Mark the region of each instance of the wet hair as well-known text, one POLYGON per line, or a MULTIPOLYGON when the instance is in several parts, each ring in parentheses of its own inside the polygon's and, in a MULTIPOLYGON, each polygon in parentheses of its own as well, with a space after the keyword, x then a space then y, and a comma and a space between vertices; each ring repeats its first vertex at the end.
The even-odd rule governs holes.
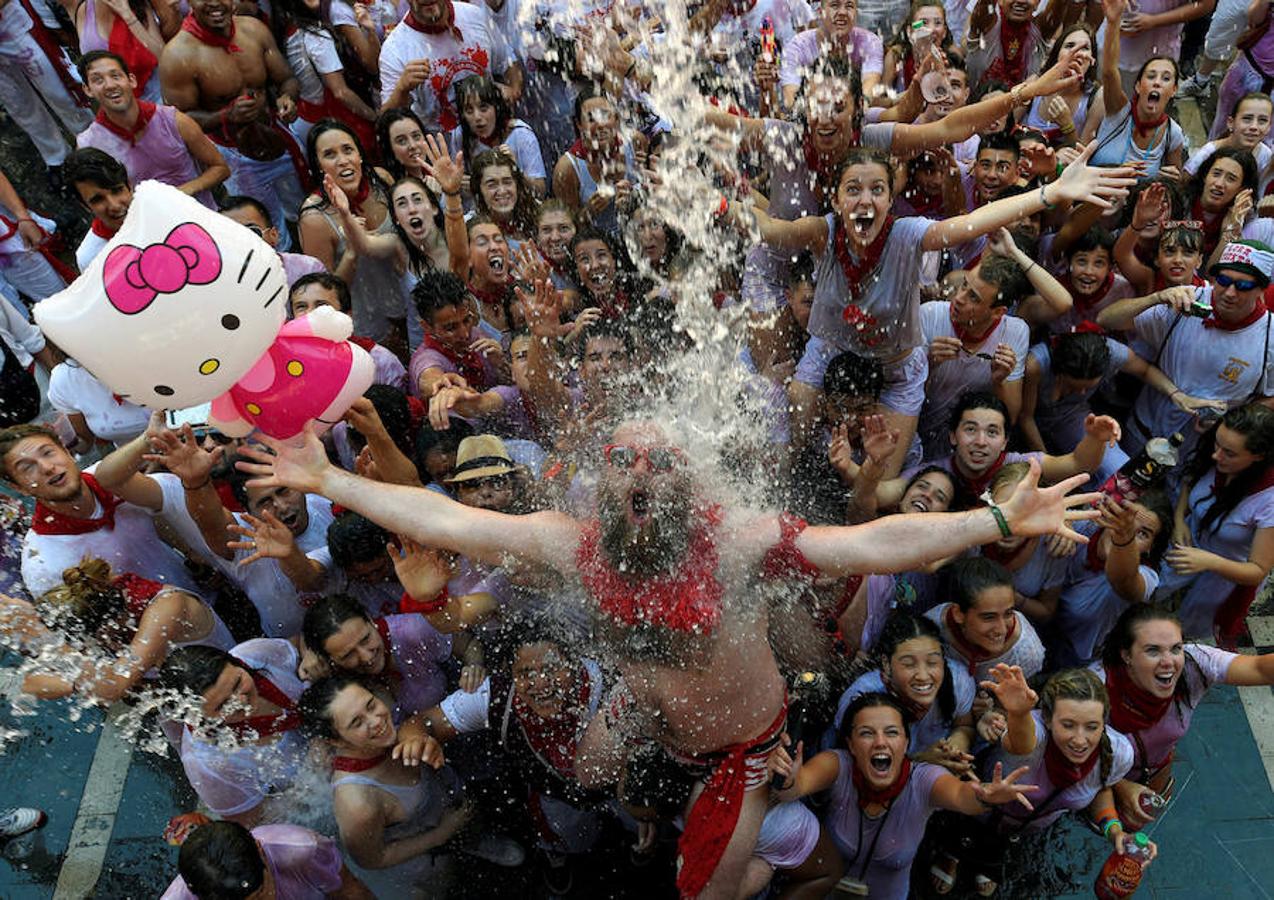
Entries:
POLYGON ((201 825, 192 832, 181 846, 178 858, 178 871, 188 890, 199 900, 245 900, 264 886, 266 867, 255 838, 247 828, 233 821, 220 820, 201 825))
POLYGON ((636 352, 636 343, 631 329, 624 326, 616 320, 601 319, 581 329, 576 342, 578 349, 578 359, 582 363, 585 358, 587 346, 591 341, 603 339, 613 339, 621 342, 627 355, 631 358, 636 352))
POLYGON ((846 96, 851 108, 850 128, 854 135, 861 135, 864 113, 864 101, 860 75, 847 58, 831 55, 822 55, 809 67, 805 70, 793 106, 792 120, 800 125, 803 133, 808 127, 808 106, 805 102, 805 97, 821 80, 836 79, 845 81, 847 85, 846 96))
POLYGON ((445 227, 443 205, 434 191, 426 182, 414 176, 404 174, 399 177, 389 190, 389 216, 395 231, 407 254, 409 268, 419 279, 427 274, 431 275, 437 271, 432 259, 411 240, 399 222, 394 209, 394 198, 399 188, 407 183, 418 186, 429 199, 434 208, 433 221, 440 233, 445 227))
POLYGON ((427 132, 419 117, 408 107, 389 107, 379 114, 375 123, 375 134, 381 157, 386 167, 394 177, 400 180, 407 175, 405 168, 397 159, 393 152, 393 147, 390 132, 391 127, 399 121, 408 120, 415 123, 423 135, 427 132))
POLYGON ((429 453, 436 451, 446 454, 453 454, 457 452, 459 445, 463 439, 474 434, 473 428, 468 421, 454 415, 449 418, 449 428, 442 430, 435 430, 427 421, 423 422, 417 434, 414 451, 412 458, 422 483, 429 484, 432 480, 426 465, 426 460, 429 453))
POLYGON ((326 271, 308 273, 298 278, 289 291, 289 311, 292 298, 311 285, 316 285, 322 288, 330 290, 335 294, 340 311, 348 314, 352 305, 352 300, 349 288, 345 281, 326 271))
POLYGON ((330 712, 330 707, 337 695, 350 686, 362 686, 371 693, 375 693, 370 686, 360 678, 348 673, 336 673, 321 678, 305 689, 297 701, 297 708, 302 720, 302 732, 311 739, 317 738, 331 741, 340 739, 330 712))
POLYGON ((1179 248, 1188 253, 1197 253, 1202 254, 1204 246, 1204 234, 1201 229, 1180 224, 1175 224, 1163 229, 1160 234, 1157 248, 1157 252, 1164 252, 1173 248, 1179 248))
POLYGON ((979 157, 983 150, 1002 151, 1010 151, 1016 158, 1020 156, 1020 144, 1018 138, 1012 134, 1001 132, 989 132, 980 136, 977 154, 979 157))
POLYGON ((10 473, 7 465, 4 461, 8 455, 20 442, 33 437, 44 437, 65 451, 65 446, 52 428, 42 424, 19 424, 0 429, 0 474, 6 482, 14 483, 14 479, 10 473))
POLYGON ((110 637, 118 637, 120 620, 127 618, 126 598, 122 590, 113 584, 109 563, 97 558, 88 558, 62 572, 62 583, 41 594, 35 604, 42 620, 50 626, 78 637, 103 636, 103 632, 117 632, 110 637))
POLYGON ((1243 175, 1241 189, 1249 189, 1255 192, 1258 186, 1260 174, 1255 158, 1249 150, 1233 147, 1221 147, 1214 151, 1199 167, 1190 182, 1187 191, 1191 198, 1201 198, 1207 177, 1214 165, 1222 159, 1231 159, 1240 165, 1243 175))
POLYGON ((955 715, 955 700, 953 679, 946 656, 946 647, 939 628, 933 621, 925 617, 917 616, 904 610, 895 610, 887 619, 872 650, 878 667, 883 674, 888 675, 892 658, 901 644, 914 639, 928 638, 936 642, 943 662, 943 679, 934 701, 944 722, 950 725, 955 715))
POLYGON ((455 274, 448 271, 434 273, 430 278, 419 280, 412 290, 412 300, 421 319, 432 326, 438 313, 444 309, 455 306, 469 310, 469 291, 464 281, 455 274))
POLYGON ((333 594, 321 598, 305 612, 301 633, 307 647, 326 658, 325 641, 337 633, 346 622, 356 618, 371 624, 370 617, 359 602, 347 594, 333 594))
POLYGON ((977 268, 978 274, 981 279, 997 286, 996 295, 992 304, 993 308, 1010 307, 1028 296, 1033 290, 1021 266, 1011 258, 992 253, 983 256, 977 268))
POLYGON ((877 691, 873 691, 859 695, 847 707, 838 730, 839 741, 843 746, 851 738, 853 726, 858 714, 867 709, 883 707, 891 708, 899 713, 904 730, 904 734, 909 742, 912 722, 910 714, 901 702, 891 694, 877 691))
POLYGON ((559 198, 555 197, 549 197, 540 203, 536 215, 536 220, 537 226, 546 215, 552 213, 565 213, 578 231, 579 226, 576 213, 559 198))
POLYGON ((1242 436, 1247 451, 1262 457, 1243 471, 1229 478, 1217 493, 1216 499, 1196 527, 1199 535, 1218 529, 1230 512, 1245 499, 1255 493, 1274 463, 1274 411, 1259 403, 1249 403, 1226 412, 1199 440, 1187 466, 1186 477, 1195 483, 1213 467, 1212 455, 1216 446, 1216 434, 1221 424, 1242 436))
POLYGON ((787 271, 786 284, 789 288, 801 283, 815 284, 816 265, 813 255, 808 251, 802 251, 790 261, 787 271))
POLYGON ((1067 252, 1067 256, 1071 257, 1080 252, 1091 252, 1097 250, 1105 250, 1113 263, 1113 249, 1116 242, 1115 236, 1101 224, 1094 224, 1073 243, 1067 252))
POLYGON ((638 219, 645 214, 650 214, 664 234, 665 248, 663 256, 651 265, 660 275, 668 275, 673 261, 677 259, 685 244, 685 235, 654 209, 649 207, 637 207, 627 217, 623 232, 630 258, 635 258, 641 253, 637 237, 638 219))
POLYGON ((386 554, 386 545, 394 538, 389 532, 357 513, 347 511, 333 519, 327 530, 327 544, 333 563, 342 568, 355 564, 371 562, 386 554))
POLYGON ((852 167, 858 165, 878 165, 886 172, 886 179, 891 195, 893 194, 893 169, 887 152, 876 148, 856 146, 848 150, 838 171, 835 183, 838 192, 848 170, 852 167))
POLYGON ((1060 334, 1050 350, 1051 366, 1054 373, 1082 380, 1104 377, 1110 362, 1110 349, 1106 339, 1103 335, 1093 332, 1072 332, 1060 334))
POLYGON ((502 149, 485 150, 471 161, 469 185, 477 214, 488 217, 503 230, 507 227, 526 238, 534 238, 536 234, 536 216, 538 203, 523 172, 514 157, 502 149), (514 207, 506 223, 501 223, 487 204, 481 190, 482 179, 487 169, 504 167, 509 169, 515 182, 517 197, 514 207))
POLYGON ((1166 493, 1156 488, 1140 496, 1136 502, 1158 519, 1159 528, 1150 548, 1143 556, 1142 562, 1152 568, 1158 567, 1171 541, 1174 524, 1174 511, 1172 503, 1166 493))
MULTIPOLYGON (((1103 724, 1109 721, 1110 705, 1108 693, 1101 679, 1092 670, 1075 668, 1059 671, 1050 677, 1039 692, 1039 706, 1046 723, 1050 723, 1059 700, 1070 700, 1080 702, 1095 701, 1101 703, 1103 710, 1103 724)), ((1100 754, 1100 779, 1104 786, 1109 780, 1113 763, 1113 752, 1108 729, 1104 728, 1098 750, 1100 754)))
POLYGON ((91 183, 107 189, 115 189, 132 186, 129 175, 124 165, 113 157, 99 149, 90 147, 75 150, 68 155, 63 165, 63 177, 65 182, 73 186, 81 182, 91 183))
POLYGON ((178 648, 170 653, 160 668, 159 684, 164 688, 180 692, 202 695, 218 681, 227 666, 233 666, 251 672, 250 666, 221 649, 206 645, 191 645, 178 648))
POLYGON ((1243 104, 1250 101, 1259 101, 1270 105, 1272 115, 1274 115, 1274 98, 1270 94, 1258 91, 1251 91, 1245 93, 1235 100, 1229 112, 1228 116, 1232 118, 1237 116, 1243 104))
POLYGON ((612 95, 599 87, 596 83, 588 82, 579 89, 573 105, 573 122, 577 136, 581 135, 579 128, 582 120, 584 103, 593 99, 603 99, 609 102, 613 109, 616 105, 616 100, 612 95))
POLYGON ((994 588, 1003 587, 1014 588, 1013 576, 1003 564, 983 556, 974 556, 958 559, 946 567, 951 589, 951 599, 965 614, 974 606, 982 592, 994 588))
MULTIPOLYGON (((76 67, 82 82, 87 83, 89 68, 95 63, 105 59, 113 60, 126 75, 132 74, 127 62, 123 57, 109 50, 93 50, 81 55, 76 63, 76 67)), ((140 21, 146 21, 146 12, 136 15, 140 21)), ((147 7, 144 0, 140 3, 145 11, 147 7)), ((130 1, 130 6, 134 5, 130 1)))
MULTIPOLYGON (((1166 608, 1153 603, 1145 604, 1133 604, 1126 607, 1108 634, 1102 646, 1101 655, 1102 664, 1107 672, 1125 666, 1123 652, 1130 653, 1136 642, 1136 631, 1141 625, 1154 621, 1165 621, 1173 623, 1181 630, 1181 622, 1177 615, 1166 608)), ((1187 669, 1191 670, 1196 681, 1209 686, 1209 680, 1195 658, 1188 651, 1184 656, 1184 667, 1175 687, 1173 697, 1178 715, 1184 717, 1184 710, 1193 708, 1196 701, 1192 700, 1187 669)))
POLYGON ((474 148, 479 139, 472 131, 464 114, 465 108, 471 101, 485 102, 495 109, 495 121, 492 136, 492 143, 498 146, 503 143, 514 115, 497 82, 488 75, 476 75, 457 82, 454 88, 454 105, 460 122, 462 149, 465 159, 474 159, 474 148))
POLYGON ((828 364, 824 379, 824 393, 857 396, 868 396, 875 400, 879 399, 884 386, 884 376, 883 367, 879 360, 873 357, 864 357, 847 350, 832 358, 828 364))
POLYGON ((1007 408, 1003 402, 992 393, 985 391, 966 391, 961 395, 952 411, 949 421, 949 430, 953 432, 957 430, 964 413, 971 410, 986 409, 1001 413, 1007 430, 1010 419, 1007 408))
POLYGON ((317 187, 317 192, 321 200, 321 207, 328 207, 331 202, 323 185, 323 173, 319 163, 317 144, 320 138, 331 132, 338 131, 346 134, 359 153, 362 177, 372 193, 388 206, 387 186, 371 165, 370 159, 358 136, 351 127, 338 119, 324 118, 313 126, 307 136, 305 148, 307 166, 311 178, 317 187))
POLYGON ((223 214, 247 207, 253 208, 261 217, 268 227, 273 226, 273 220, 269 210, 265 204, 257 198, 247 195, 228 195, 218 206, 218 211, 223 214))

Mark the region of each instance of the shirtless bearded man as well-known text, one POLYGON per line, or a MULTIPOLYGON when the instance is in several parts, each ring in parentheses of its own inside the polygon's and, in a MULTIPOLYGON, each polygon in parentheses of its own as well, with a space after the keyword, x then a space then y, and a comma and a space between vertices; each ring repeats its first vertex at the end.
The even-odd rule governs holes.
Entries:
POLYGON ((601 633, 620 663, 628 693, 627 703, 613 703, 589 725, 576 758, 576 772, 585 785, 617 780, 635 731, 660 742, 674 757, 703 762, 710 788, 692 793, 677 884, 683 896, 734 898, 768 806, 763 750, 783 727, 785 687, 767 642, 766 611, 744 601, 755 577, 803 569, 835 575, 902 572, 1002 536, 997 512, 1012 534, 1072 533, 1068 521, 1097 515, 1080 509, 1097 495, 1065 495, 1088 477, 1082 475, 1040 490, 1037 464, 1001 508, 949 514, 897 515, 854 527, 808 527, 793 517, 719 508, 693 478, 686 456, 651 422, 618 426, 604 450, 597 519, 585 522, 554 510, 516 517, 464 506, 431 491, 364 480, 330 465, 318 439, 309 433, 300 447, 267 440, 278 456, 259 450, 244 451, 257 462, 239 464, 262 486, 282 485, 323 495, 411 539, 497 565, 511 557, 549 567, 582 584, 598 615, 601 633))

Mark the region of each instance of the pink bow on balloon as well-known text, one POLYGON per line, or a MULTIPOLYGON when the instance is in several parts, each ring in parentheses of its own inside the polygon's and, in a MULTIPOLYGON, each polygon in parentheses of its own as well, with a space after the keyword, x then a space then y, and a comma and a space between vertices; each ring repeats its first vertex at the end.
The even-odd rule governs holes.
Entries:
POLYGON ((158 294, 173 294, 189 284, 202 285, 215 281, 221 273, 221 257, 215 242, 206 230, 194 223, 185 223, 174 228, 163 242, 155 243, 143 248, 128 244, 117 246, 109 253, 104 264, 103 277, 106 294, 112 305, 122 313, 131 315, 145 310, 158 294))

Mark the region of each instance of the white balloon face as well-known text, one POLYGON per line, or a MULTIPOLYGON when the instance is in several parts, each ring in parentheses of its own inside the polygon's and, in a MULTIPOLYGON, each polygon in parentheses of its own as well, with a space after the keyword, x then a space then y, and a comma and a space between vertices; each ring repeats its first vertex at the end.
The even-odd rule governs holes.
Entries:
POLYGON ((228 390, 265 353, 285 319, 288 287, 281 260, 273 249, 250 230, 214 212, 171 186, 148 180, 137 187, 124 225, 71 287, 35 305, 35 319, 46 335, 120 396, 147 407, 177 409, 203 404, 228 390))

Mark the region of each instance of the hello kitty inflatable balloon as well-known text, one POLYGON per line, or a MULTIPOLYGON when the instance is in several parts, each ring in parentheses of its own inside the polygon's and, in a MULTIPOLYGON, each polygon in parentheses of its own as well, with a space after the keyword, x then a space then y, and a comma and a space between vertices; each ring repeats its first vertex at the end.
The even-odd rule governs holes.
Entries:
POLYGON ((47 336, 122 398, 153 409, 181 409, 213 401, 213 414, 230 434, 247 434, 255 426, 274 437, 287 438, 300 431, 309 418, 329 425, 370 385, 374 368, 366 351, 345 341, 352 327, 349 318, 333 310, 311 324, 290 323, 282 336, 289 290, 279 254, 252 231, 212 211, 173 187, 149 180, 138 186, 123 226, 81 276, 65 290, 37 304, 34 318, 47 336))

